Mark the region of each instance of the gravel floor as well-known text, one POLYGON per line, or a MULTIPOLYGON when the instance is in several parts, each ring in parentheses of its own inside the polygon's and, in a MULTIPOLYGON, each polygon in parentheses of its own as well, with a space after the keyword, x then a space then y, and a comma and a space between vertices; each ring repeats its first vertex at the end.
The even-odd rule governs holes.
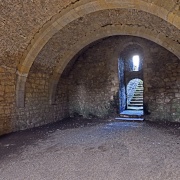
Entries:
POLYGON ((180 180, 180 130, 179 126, 162 125, 149 123, 106 121, 99 123, 87 120, 73 120, 69 120, 42 127, 7 135, 0 138, 0 179, 5 180, 80 180, 180 180))

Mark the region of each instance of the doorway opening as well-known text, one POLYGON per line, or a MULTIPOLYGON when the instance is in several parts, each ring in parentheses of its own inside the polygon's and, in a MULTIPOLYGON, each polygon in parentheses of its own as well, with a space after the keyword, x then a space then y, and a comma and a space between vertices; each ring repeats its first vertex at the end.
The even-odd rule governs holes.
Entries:
POLYGON ((136 78, 132 80, 128 83, 126 90, 127 100, 127 110, 143 110, 143 81, 140 79, 136 78))
POLYGON ((131 116, 136 116, 140 117, 144 114, 143 109, 143 97, 144 93, 143 82, 143 48, 137 44, 131 44, 126 47, 122 52, 118 61, 119 81, 120 86, 119 87, 119 109, 120 115, 123 114, 131 116))

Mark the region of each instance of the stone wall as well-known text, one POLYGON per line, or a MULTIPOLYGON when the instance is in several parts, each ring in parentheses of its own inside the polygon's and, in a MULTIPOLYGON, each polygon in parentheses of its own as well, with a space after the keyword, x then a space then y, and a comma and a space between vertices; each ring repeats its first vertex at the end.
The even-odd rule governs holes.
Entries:
MULTIPOLYGON (((124 3, 117 3, 117 1, 88 0, 67 0, 39 1, 33 0, 29 1, 25 0, 16 0, 12 1, 0 1, 0 34, 1 32, 0 41, 0 135, 17 130, 36 126, 63 118, 68 115, 68 100, 66 88, 67 84, 70 80, 62 80, 57 89, 59 90, 56 94, 56 105, 49 105, 49 95, 51 78, 52 74, 61 74, 67 63, 74 55, 86 45, 100 38, 116 34, 137 35, 142 37, 146 37, 164 46, 179 56, 179 5, 177 1, 164 0, 163 3, 156 0, 144 0, 136 2, 128 0, 124 3), (15 90, 18 86, 27 88, 24 90, 25 96, 25 108, 16 108, 15 99, 16 94, 15 90), (17 84, 17 75, 28 76, 27 82, 17 84)), ((108 50, 111 54, 106 54, 108 61, 105 60, 107 66, 108 80, 105 92, 109 92, 108 96, 104 99, 100 99, 101 102, 108 102, 107 107, 117 108, 117 102, 119 83, 117 73, 117 58, 119 58, 119 53, 124 43, 119 40, 113 40, 117 47, 113 45, 108 50), (113 98, 117 99, 114 102, 113 98)), ((176 94, 172 96, 176 98, 176 105, 180 102, 178 97, 179 91, 178 86, 176 94)), ((104 105, 100 114, 107 114, 104 109, 104 105)), ((72 97, 76 97, 76 93, 72 93, 72 97)), ((94 93, 100 90, 95 88, 94 93)), ((147 93, 151 90, 147 88, 147 93)), ((59 78, 54 76, 55 80, 59 78)), ((178 79, 175 84, 179 83, 178 79)), ((103 52, 107 51, 104 48, 103 52)))
POLYGON ((14 122, 15 129, 24 129, 28 128, 42 125, 57 121, 70 115, 68 113, 67 89, 67 85, 62 78, 60 79, 59 84, 56 95, 56 104, 52 105, 49 102, 49 84, 51 79, 50 78, 49 74, 44 71, 40 71, 35 68, 37 66, 33 66, 27 80, 26 88, 25 107, 23 108, 16 108, 17 112, 16 113, 17 118, 14 122))
POLYGON ((42 125, 60 120, 65 117, 69 116, 68 110, 67 91, 67 84, 61 77, 59 84, 56 95, 57 104, 53 105, 50 105, 49 100, 49 89, 50 77, 47 73, 42 71, 36 70, 36 64, 31 70, 27 80, 26 88, 25 101, 25 108, 17 108, 15 102, 15 81, 16 73, 12 68, 3 66, 0 70, 1 79, 0 82, 0 135, 19 130, 30 128, 42 125))
POLYGON ((70 74, 69 98, 69 102, 70 112, 71 115, 76 114, 82 115, 85 117, 106 117, 114 112, 113 106, 112 102, 117 91, 117 86, 111 85, 118 82, 117 77, 112 77, 116 74, 117 75, 117 61, 109 63, 112 60, 109 58, 113 53, 113 49, 106 50, 108 49, 104 46, 101 45, 105 42, 98 43, 96 46, 91 47, 90 49, 81 55, 76 62, 73 69, 70 74), (115 64, 116 69, 114 69, 113 64, 115 64), (116 73, 111 72, 113 69, 116 73))
POLYGON ((14 118, 15 99, 15 92, 16 72, 14 68, 15 65, 12 63, 8 61, 7 60, 6 65, 1 65, 0 68, 0 135, 6 133, 11 132, 12 130, 12 118, 14 118))
POLYGON ((16 64, 10 63, 6 66, 1 64, 0 72, 1 76, 0 85, 0 134, 3 134, 17 130, 24 129, 41 125, 56 121, 75 113, 87 117, 104 117, 116 115, 119 111, 119 103, 121 103, 121 95, 118 94, 119 88, 123 87, 122 82, 118 76, 118 59, 121 60, 121 53, 128 44, 134 44, 138 43, 143 49, 144 53, 143 66, 144 92, 144 102, 149 113, 146 117, 146 120, 157 121, 165 121, 180 122, 180 64, 179 59, 170 52, 154 43, 141 38, 125 36, 115 36, 113 37, 105 38, 91 45, 88 49, 83 52, 72 66, 69 73, 67 73, 66 77, 60 79, 56 94, 56 104, 50 106, 49 99, 49 87, 51 80, 51 71, 47 71, 48 67, 44 67, 38 68, 38 64, 34 63, 27 80, 26 86, 25 103, 25 108, 17 108, 15 104, 15 91, 16 73, 15 68, 16 64))
MULTIPOLYGON (((86 117, 96 116, 100 117, 104 117, 117 115, 120 111, 124 110, 126 105, 125 89, 124 70, 124 61, 120 57, 121 51, 123 51, 124 44, 132 41, 132 39, 126 36, 116 36, 114 37, 106 38, 97 43, 93 45, 81 55, 76 62, 73 69, 70 74, 69 98, 70 114, 77 113, 86 117), (118 92, 120 87, 120 93, 118 92)), ((138 39, 137 37, 133 39, 138 39)))
MULTIPOLYGON (((118 108, 117 98, 117 94, 122 81, 118 79, 118 60, 122 51, 124 50, 124 46, 132 42, 139 45, 143 48, 144 57, 143 62, 143 76, 145 92, 144 93, 144 103, 149 113, 146 116, 146 120, 157 121, 176 121, 180 122, 179 115, 180 106, 180 93, 179 72, 180 62, 178 58, 168 51, 153 42, 143 39, 134 37, 134 38, 118 36, 114 36, 103 40, 90 48, 79 57, 70 74, 69 83, 70 81, 69 92, 70 114, 77 113, 86 117, 93 115, 102 117, 118 113, 115 108, 118 108)), ((119 95, 120 99, 121 95, 119 95)))
POLYGON ((144 63, 144 81, 145 93, 144 91, 145 97, 144 102, 149 110, 150 114, 147 118, 148 120, 157 121, 171 121, 180 122, 180 60, 172 54, 163 48, 151 43, 147 54, 144 63))
POLYGON ((118 94, 119 88, 123 87, 123 81, 118 78, 118 59, 121 60, 121 53, 128 44, 134 44, 138 43, 143 49, 144 53, 143 66, 144 92, 144 103, 149 113, 146 117, 147 120, 157 121, 161 120, 166 121, 180 122, 180 78, 180 62, 178 58, 168 51, 154 43, 141 38, 124 36, 115 36, 113 37, 105 38, 91 45, 87 50, 82 53, 70 69, 71 69, 70 73, 64 78, 60 79, 56 94, 56 104, 50 106, 49 99, 49 87, 51 80, 51 70, 47 71, 48 67, 43 67, 39 68, 39 63, 34 63, 27 80, 25 98, 25 108, 17 108, 15 102, 16 64, 10 63, 6 65, 1 65, 0 72, 1 77, 0 82, 0 134, 2 134, 45 124, 56 121, 73 114, 77 113, 86 117, 102 117, 113 116, 119 112, 119 105, 123 102, 121 98, 121 94, 118 94))

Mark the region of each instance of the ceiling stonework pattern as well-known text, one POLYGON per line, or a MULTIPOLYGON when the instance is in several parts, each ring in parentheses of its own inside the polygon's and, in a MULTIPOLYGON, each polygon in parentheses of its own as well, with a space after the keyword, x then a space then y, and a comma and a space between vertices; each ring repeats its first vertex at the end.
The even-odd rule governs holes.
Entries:
POLYGON ((82 41, 89 36, 100 33, 102 29, 104 29, 109 26, 121 26, 125 25, 131 27, 137 26, 146 28, 153 32, 157 36, 158 34, 162 34, 173 42, 177 43, 177 47, 179 46, 180 38, 180 32, 177 28, 163 20, 151 14, 141 11, 133 10, 119 9, 114 10, 107 10, 101 11, 94 13, 92 13, 76 20, 69 24, 60 31, 53 36, 44 47, 37 57, 35 63, 41 64, 43 68, 47 68, 50 73, 55 67, 69 52, 73 50, 74 46, 82 41))

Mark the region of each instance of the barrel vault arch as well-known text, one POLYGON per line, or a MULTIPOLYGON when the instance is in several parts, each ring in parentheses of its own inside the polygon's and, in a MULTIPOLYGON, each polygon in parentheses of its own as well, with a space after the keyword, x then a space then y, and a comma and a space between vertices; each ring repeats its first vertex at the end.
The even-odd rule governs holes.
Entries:
MULTIPOLYGON (((127 1, 119 0, 113 0, 108 2, 104 0, 92 0, 87 3, 80 1, 76 4, 73 4, 66 9, 55 16, 51 20, 45 24, 39 32, 33 39, 25 52, 21 61, 18 67, 17 75, 16 90, 16 103, 18 107, 23 107, 24 105, 25 86, 27 77, 30 69, 36 57, 42 49, 52 36, 63 28, 69 23, 73 21, 78 18, 90 13, 102 10, 111 9, 123 8, 132 9, 142 10, 149 13, 157 16, 165 20, 180 29, 179 19, 180 20, 179 15, 175 13, 176 6, 172 6, 171 11, 167 10, 168 6, 161 6, 152 2, 146 2, 142 0, 125 0, 127 1)), ((107 36, 118 35, 132 35, 142 37, 151 40, 164 47, 172 52, 178 57, 180 57, 179 47, 176 46, 176 44, 165 37, 160 35, 153 35, 153 32, 149 31, 142 27, 128 27, 125 26, 121 27, 111 27, 101 34, 96 36, 87 38, 88 39, 78 45, 77 49, 75 49, 64 59, 57 66, 52 77, 52 82, 50 88, 50 102, 53 103, 54 99, 54 95, 58 80, 63 70, 67 64, 70 59, 81 49, 90 43, 99 39, 107 36)), ((168 0, 163 3, 168 5, 168 0)))
MULTIPOLYGON (((89 44, 93 43, 93 42, 106 37, 120 35, 129 35, 133 36, 142 37, 146 39, 150 40, 164 47, 170 51, 172 52, 172 50, 169 45, 169 42, 165 43, 165 37, 159 39, 149 30, 142 27, 130 28, 126 26, 118 27, 120 26, 115 26, 104 29, 105 30, 101 31, 101 34, 90 34, 92 35, 80 44, 78 44, 74 50, 69 53, 68 54, 64 59, 63 58, 59 64, 57 64, 57 65, 51 80, 50 91, 50 103, 53 104, 55 103, 55 96, 58 83, 60 77, 63 71, 69 62, 78 52, 89 44)), ((173 53, 177 56, 180 57, 180 55, 178 51, 175 52, 173 49, 173 53)), ((121 49, 123 50, 126 45, 121 49)), ((171 42, 172 44, 174 43, 172 42, 171 42)))

